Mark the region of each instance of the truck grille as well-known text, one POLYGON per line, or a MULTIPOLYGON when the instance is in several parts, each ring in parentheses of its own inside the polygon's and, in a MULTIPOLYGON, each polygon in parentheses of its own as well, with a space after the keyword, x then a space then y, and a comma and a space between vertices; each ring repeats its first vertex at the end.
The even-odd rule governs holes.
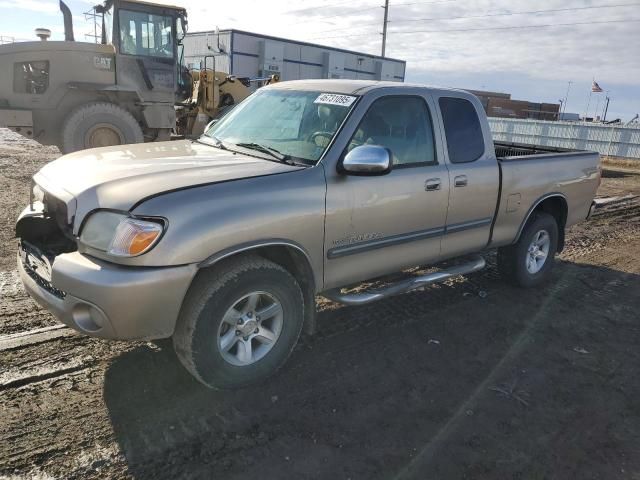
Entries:
POLYGON ((51 266, 53 262, 53 258, 49 258, 41 251, 36 247, 27 242, 22 240, 19 247, 20 257, 22 265, 29 276, 41 287, 58 298, 65 299, 66 293, 54 287, 51 282, 51 266))

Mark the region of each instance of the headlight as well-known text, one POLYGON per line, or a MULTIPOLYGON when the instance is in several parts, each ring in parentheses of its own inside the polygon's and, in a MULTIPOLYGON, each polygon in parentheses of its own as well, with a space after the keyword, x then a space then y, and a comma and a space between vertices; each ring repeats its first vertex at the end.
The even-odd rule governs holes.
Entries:
POLYGON ((150 250, 160 238, 164 229, 164 224, 159 221, 140 220, 120 213, 105 211, 95 212, 90 216, 83 228, 80 237, 81 242, 91 247, 115 256, 121 256, 128 257, 140 255, 150 250))

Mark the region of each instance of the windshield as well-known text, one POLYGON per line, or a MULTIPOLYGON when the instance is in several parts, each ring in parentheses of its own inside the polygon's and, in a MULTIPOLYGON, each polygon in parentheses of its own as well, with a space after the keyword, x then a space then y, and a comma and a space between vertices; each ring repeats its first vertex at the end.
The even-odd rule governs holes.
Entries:
POLYGON ((166 15, 160 15, 121 9, 119 13, 120 35, 120 52, 125 54, 150 56, 159 57, 173 57, 174 53, 172 34, 173 17, 166 15))
POLYGON ((227 144, 259 146, 274 150, 285 156, 315 163, 319 160, 354 104, 357 97, 352 96, 331 94, 315 91, 271 90, 259 90, 237 106, 207 132, 206 136, 227 144))

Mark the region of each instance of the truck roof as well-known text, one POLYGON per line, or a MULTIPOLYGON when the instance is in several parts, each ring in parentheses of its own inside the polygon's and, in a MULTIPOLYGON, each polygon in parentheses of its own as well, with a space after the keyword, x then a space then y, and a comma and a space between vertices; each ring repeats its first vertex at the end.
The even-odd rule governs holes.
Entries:
POLYGON ((468 94, 465 90, 432 86, 421 84, 416 84, 386 81, 361 80, 339 79, 312 79, 310 80, 296 80, 279 82, 265 87, 271 89, 287 89, 304 90, 323 91, 348 95, 360 95, 373 90, 384 88, 393 88, 397 89, 410 88, 420 88, 435 91, 461 92, 468 94))
POLYGON ((126 0, 127 3, 139 4, 164 8, 175 10, 179 10, 186 11, 185 7, 168 4, 163 3, 159 3, 151 1, 143 0, 126 0))

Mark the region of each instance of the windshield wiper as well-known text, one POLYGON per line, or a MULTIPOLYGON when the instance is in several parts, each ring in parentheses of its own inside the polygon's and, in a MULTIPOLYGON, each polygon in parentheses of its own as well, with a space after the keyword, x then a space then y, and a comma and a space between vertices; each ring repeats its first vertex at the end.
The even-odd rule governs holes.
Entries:
POLYGON ((215 145, 214 146, 223 150, 228 150, 228 149, 223 143, 221 140, 214 136, 208 136, 208 138, 210 138, 214 141, 215 145))
POLYGON ((241 142, 234 145, 241 147, 254 150, 262 152, 267 154, 276 159, 280 161, 289 164, 294 165, 297 163, 292 160, 291 155, 281 153, 281 152, 274 148, 256 143, 250 142, 245 143, 241 142))

